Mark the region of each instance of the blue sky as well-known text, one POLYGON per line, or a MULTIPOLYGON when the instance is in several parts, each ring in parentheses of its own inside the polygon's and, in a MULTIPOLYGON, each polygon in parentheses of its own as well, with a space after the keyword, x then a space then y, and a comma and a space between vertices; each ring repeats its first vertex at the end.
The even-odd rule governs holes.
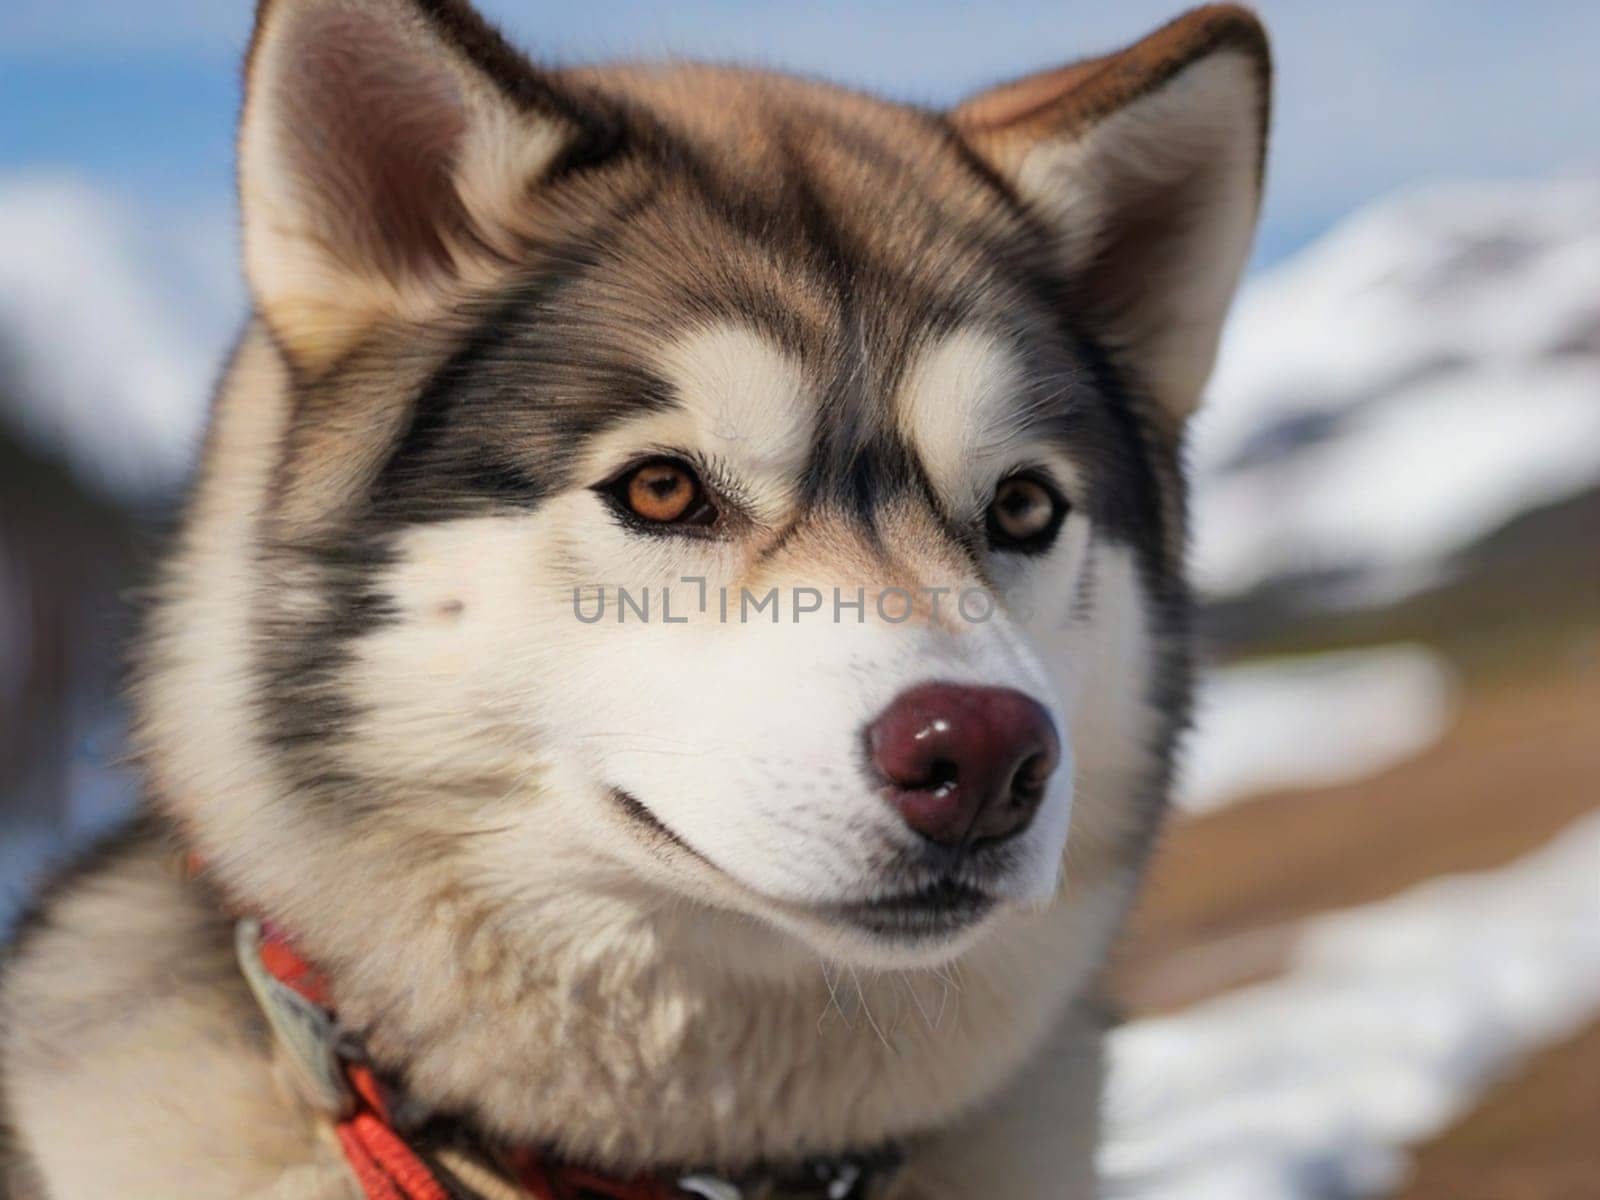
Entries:
MULTIPOLYGON (((1274 35, 1279 71, 1275 141, 1258 263, 1278 259, 1363 201, 1403 184, 1437 178, 1600 171, 1600 75, 1593 58, 1600 41, 1600 4, 1589 2, 1470 3, 1465 0, 1266 0, 1258 6, 1274 35)), ((230 221, 231 135, 238 98, 237 58, 248 33, 248 0, 8 0, 0 8, 0 172, 42 168, 87 177, 127 197, 144 219, 214 231, 230 221)), ((930 0, 871 3, 755 4, 713 0, 590 0, 582 5, 486 0, 484 5, 524 47, 557 60, 668 53, 752 60, 804 70, 925 102, 943 103, 987 82, 1128 41, 1179 11, 1173 0, 1023 0, 977 4, 930 0)))

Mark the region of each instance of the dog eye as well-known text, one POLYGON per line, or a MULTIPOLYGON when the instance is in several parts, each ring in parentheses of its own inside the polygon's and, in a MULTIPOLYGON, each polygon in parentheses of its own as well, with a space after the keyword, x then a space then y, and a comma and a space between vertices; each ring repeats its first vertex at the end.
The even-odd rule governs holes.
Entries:
POLYGON ((1067 511, 1067 504, 1045 483, 1031 475, 1017 475, 1002 481, 998 486, 987 513, 987 531, 991 545, 996 549, 1029 553, 1043 552, 1053 540, 1067 511))
POLYGON ((696 474, 687 464, 672 458, 654 458, 632 467, 604 489, 619 506, 639 521, 651 525, 704 527, 714 523, 718 514, 696 474))

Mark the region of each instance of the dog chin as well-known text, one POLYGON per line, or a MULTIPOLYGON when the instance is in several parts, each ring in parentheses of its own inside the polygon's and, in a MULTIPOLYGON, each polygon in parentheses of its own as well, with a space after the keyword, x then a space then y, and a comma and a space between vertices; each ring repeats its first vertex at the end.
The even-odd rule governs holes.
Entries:
POLYGON ((867 902, 856 902, 783 914, 777 921, 828 960, 864 968, 889 970, 935 968, 958 958, 980 940, 1002 907, 1002 902, 987 896, 962 897, 927 907, 918 897, 902 896, 867 902))
POLYGON ((775 904, 760 915, 830 961, 871 969, 924 969, 939 966, 959 957, 981 939, 1008 902, 993 894, 953 882, 935 884, 912 891, 887 892, 871 899, 801 905, 775 904))
POLYGON ((1030 869, 1025 861, 1013 861, 1006 870, 972 870, 944 876, 911 888, 902 883, 865 899, 825 902, 786 912, 784 923, 824 955, 856 965, 886 969, 938 967, 962 955, 979 941, 1006 912, 1046 905, 1056 893, 1056 873, 1030 869))

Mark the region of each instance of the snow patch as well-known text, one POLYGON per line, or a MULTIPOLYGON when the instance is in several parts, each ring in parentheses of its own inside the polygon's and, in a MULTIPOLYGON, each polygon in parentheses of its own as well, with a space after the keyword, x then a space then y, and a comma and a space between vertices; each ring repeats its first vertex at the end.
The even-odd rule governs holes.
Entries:
POLYGON ((1286 976, 1193 1006, 1177 1015, 1134 1022, 1112 1036, 1107 1135, 1101 1165, 1122 1196, 1144 1200, 1302 1200, 1367 1196, 1393 1187, 1405 1171, 1404 1148, 1451 1124, 1495 1078, 1538 1049, 1572 1035, 1600 1013, 1600 812, 1580 820, 1546 847, 1501 869, 1432 880, 1385 901, 1309 920, 1286 976))
POLYGON ((1191 812, 1210 811, 1237 800, 1274 790, 1331 786, 1371 776, 1422 751, 1446 731, 1454 715, 1455 685, 1450 669, 1438 655, 1418 645, 1397 645, 1247 663, 1214 671, 1202 678, 1196 700, 1196 724, 1181 773, 1177 802, 1191 812))

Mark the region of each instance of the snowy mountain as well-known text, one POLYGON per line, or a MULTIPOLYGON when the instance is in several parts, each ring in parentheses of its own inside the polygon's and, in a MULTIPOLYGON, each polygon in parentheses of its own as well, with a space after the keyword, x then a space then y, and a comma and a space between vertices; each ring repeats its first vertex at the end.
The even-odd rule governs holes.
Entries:
POLYGON ((137 500, 170 492, 186 474, 201 425, 210 382, 241 306, 231 292, 220 244, 230 236, 220 224, 140 221, 104 192, 74 178, 24 175, 0 179, 0 366, 5 382, 0 422, 40 452, 68 463, 82 483, 119 501, 137 500))
POLYGON ((1297 256, 1249 283, 1236 306, 1195 441, 1197 580, 1212 596, 1234 596, 1297 576, 1346 583, 1338 601, 1372 604, 1434 582, 1452 558, 1517 515, 1600 485, 1600 181, 1439 185, 1400 194, 1352 216, 1297 256))

